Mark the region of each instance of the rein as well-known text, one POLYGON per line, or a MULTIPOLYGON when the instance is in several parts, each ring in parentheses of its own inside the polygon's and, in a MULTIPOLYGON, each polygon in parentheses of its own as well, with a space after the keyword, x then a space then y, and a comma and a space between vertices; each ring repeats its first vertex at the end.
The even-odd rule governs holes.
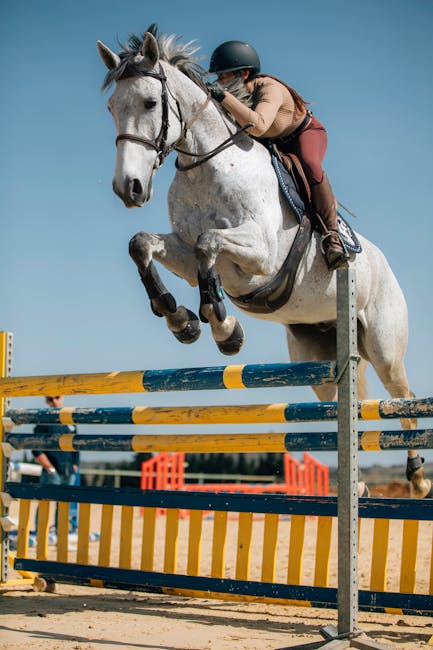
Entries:
POLYGON ((198 160, 188 165, 180 166, 177 158, 175 165, 179 171, 187 171, 199 166, 227 148, 233 145, 236 138, 247 129, 251 127, 252 123, 249 123, 243 127, 242 127, 219 145, 216 148, 205 154, 200 154, 188 152, 183 150, 177 149, 179 153, 192 157, 197 157, 198 160))
POLYGON ((160 132, 154 141, 137 135, 127 133, 119 134, 116 138, 116 147, 119 142, 124 140, 151 146, 156 151, 157 155, 154 167, 156 169, 162 164, 167 156, 174 150, 184 155, 194 157, 199 159, 188 165, 180 166, 177 158, 175 167, 180 171, 187 171, 199 166, 232 145, 237 137, 252 125, 248 124, 238 130, 214 149, 204 154, 192 153, 178 148, 178 144, 186 137, 187 133, 195 122, 201 115, 210 103, 211 97, 210 92, 207 96, 205 101, 200 107, 195 115, 187 123, 183 120, 179 102, 173 95, 168 86, 166 77, 160 63, 159 65, 160 73, 148 72, 140 72, 142 76, 152 77, 160 81, 162 85, 162 122, 160 132), (167 137, 169 125, 169 106, 168 93, 175 100, 181 125, 181 134, 177 140, 170 145, 167 145, 167 137))

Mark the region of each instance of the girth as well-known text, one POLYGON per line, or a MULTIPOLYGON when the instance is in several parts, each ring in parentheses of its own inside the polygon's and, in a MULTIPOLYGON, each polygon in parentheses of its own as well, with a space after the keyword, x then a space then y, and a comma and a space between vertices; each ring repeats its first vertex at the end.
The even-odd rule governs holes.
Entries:
POLYGON ((312 233, 311 222, 307 215, 304 214, 289 252, 280 269, 271 281, 262 287, 248 294, 242 296, 234 297, 226 292, 227 295, 235 305, 246 310, 251 313, 273 313, 287 303, 291 295, 293 288, 299 264, 304 254, 312 233))
MULTIPOLYGON (((226 292, 231 301, 237 306, 246 310, 251 313, 268 314, 275 312, 288 302, 292 293, 295 280, 299 265, 311 238, 313 229, 321 231, 311 203, 311 194, 309 185, 299 160, 294 154, 282 154, 274 145, 274 141, 267 141, 267 145, 270 151, 273 166, 281 189, 299 223, 298 231, 289 252, 280 269, 270 282, 256 290, 246 295, 234 297, 226 292), (287 174, 288 178, 282 178, 287 174)), ((352 253, 359 253, 362 249, 356 235, 342 216, 338 212, 339 229, 348 250, 352 253)), ((305 121, 312 117, 307 113, 305 121)), ((305 128, 304 122, 298 128, 305 128)))

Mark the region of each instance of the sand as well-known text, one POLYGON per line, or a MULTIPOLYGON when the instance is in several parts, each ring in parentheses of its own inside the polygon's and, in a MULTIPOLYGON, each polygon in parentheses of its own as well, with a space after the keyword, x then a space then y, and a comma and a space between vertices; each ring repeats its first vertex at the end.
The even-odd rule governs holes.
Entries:
MULTIPOLYGON (((293 648, 322 640, 320 629, 329 624, 337 625, 337 611, 331 610, 293 607, 260 603, 234 603, 227 601, 178 597, 57 584, 55 593, 40 593, 25 587, 3 590, 0 596, 0 648, 7 650, 31 649, 36 650, 74 649, 87 650, 128 649, 201 650, 209 648, 221 650, 236 648, 248 650, 293 648)), ((433 634, 433 620, 429 617, 368 613, 359 612, 359 627, 375 641, 409 650, 425 647, 433 634)), ((416 593, 428 593, 433 526, 432 522, 421 522, 418 548, 416 593)), ((389 550, 388 588, 398 591, 402 523, 392 522, 389 550)), ((359 578, 361 588, 368 588, 373 522, 366 520, 361 527, 359 578)), ((314 553, 318 518, 308 518, 302 584, 312 584, 314 573, 314 553)), ((284 581, 287 570, 287 544, 290 520, 281 520, 279 529, 277 561, 277 581, 284 581)), ((263 533, 263 518, 254 519, 251 561, 251 579, 259 579, 261 563, 261 541, 263 533)), ((203 522, 201 574, 205 576, 210 566, 210 541, 212 537, 213 521, 209 516, 203 522)), ((178 573, 186 571, 189 517, 180 520, 178 548, 178 573)), ((227 577, 233 577, 238 520, 233 517, 229 522, 227 562, 227 577)), ((142 520, 140 512, 136 507, 134 514, 132 567, 139 569, 142 520)), ((155 570, 162 569, 166 517, 161 515, 157 520, 155 570)), ((330 572, 330 586, 335 586, 337 580, 336 525, 333 526, 330 572)), ((119 550, 120 508, 116 508, 111 565, 116 566, 119 550)), ((100 508, 92 505, 92 530, 99 531, 100 508)), ((96 562, 99 542, 90 542, 90 562, 96 562)), ((71 543, 70 560, 74 559, 77 550, 71 543)), ((50 557, 54 558, 55 549, 50 547, 50 557)))

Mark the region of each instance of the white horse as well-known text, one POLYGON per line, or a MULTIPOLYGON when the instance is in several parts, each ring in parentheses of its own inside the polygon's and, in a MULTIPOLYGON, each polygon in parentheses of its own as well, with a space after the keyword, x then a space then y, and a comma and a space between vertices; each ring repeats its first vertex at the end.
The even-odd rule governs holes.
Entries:
MULTIPOLYGON (((286 329, 291 361, 336 359, 336 275, 328 270, 321 253, 319 235, 314 233, 297 271, 292 293, 285 303, 266 312, 235 300, 270 288, 277 305, 279 290, 271 283, 285 261, 298 229, 298 222, 280 191, 268 150, 237 127, 208 96, 192 44, 181 45, 175 36, 155 36, 151 29, 140 39, 131 36, 129 44, 119 56, 98 40, 99 53, 108 71, 104 86, 115 83, 115 89, 108 102, 117 130, 117 158, 112 188, 128 208, 140 207, 151 199, 153 175, 166 156, 175 149, 178 153, 177 170, 168 195, 169 215, 173 232, 166 234, 139 232, 130 241, 130 251, 149 296, 154 313, 165 317, 168 327, 181 342, 192 343, 200 335, 200 323, 196 315, 176 302, 160 280, 152 259, 200 289, 200 319, 209 324, 218 347, 224 354, 236 354, 243 342, 243 330, 234 316, 226 315, 221 286, 244 312, 259 318, 282 323, 286 329)), ((348 262, 356 270, 358 334, 361 376, 365 374, 366 362, 371 362, 387 391, 395 398, 412 396, 404 365, 408 334, 406 303, 399 285, 382 252, 365 238, 359 237, 363 251, 348 262)), ((409 450, 407 472, 413 496, 424 497, 430 494, 431 481, 424 478, 422 460, 416 451, 409 450)), ((320 400, 335 400, 337 389, 335 385, 313 387, 320 400)), ((414 421, 406 420, 401 422, 406 429, 416 427, 414 421)))

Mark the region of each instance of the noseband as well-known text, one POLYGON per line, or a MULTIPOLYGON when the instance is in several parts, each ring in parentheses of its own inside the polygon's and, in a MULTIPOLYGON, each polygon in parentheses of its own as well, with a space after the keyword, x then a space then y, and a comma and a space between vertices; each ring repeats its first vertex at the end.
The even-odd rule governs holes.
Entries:
MULTIPOLYGON (((174 150, 185 155, 198 158, 196 162, 181 167, 176 160, 176 166, 179 171, 186 171, 200 165, 233 144, 235 139, 253 124, 248 124, 241 128, 214 149, 206 154, 191 153, 177 148, 179 144, 185 137, 189 129, 207 107, 211 99, 210 92, 206 99, 197 112, 188 123, 184 121, 182 115, 179 103, 168 87, 167 80, 162 67, 159 62, 159 72, 149 72, 139 71, 141 76, 153 77, 161 82, 162 88, 162 122, 160 131, 157 137, 154 141, 137 135, 125 133, 119 134, 116 138, 116 146, 121 141, 125 140, 151 146, 156 151, 157 155, 154 167, 156 169, 162 164, 167 156, 174 150), (179 118, 181 126, 181 134, 175 142, 167 146, 167 137, 169 125, 169 105, 168 94, 170 93, 176 103, 179 118)), ((124 78, 129 75, 123 75, 122 78, 124 78)))

